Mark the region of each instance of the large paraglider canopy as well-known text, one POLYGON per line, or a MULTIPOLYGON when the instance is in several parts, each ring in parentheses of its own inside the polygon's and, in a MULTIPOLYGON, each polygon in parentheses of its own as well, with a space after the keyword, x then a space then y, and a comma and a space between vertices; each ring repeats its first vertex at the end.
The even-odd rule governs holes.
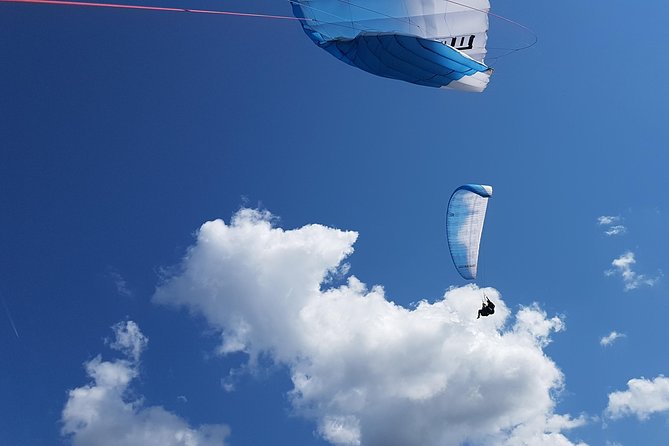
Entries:
POLYGON ((479 248, 486 213, 488 200, 492 195, 492 186, 476 184, 466 184, 456 189, 449 200, 446 217, 446 231, 450 253, 455 266, 460 275, 465 279, 470 280, 477 279, 479 248))
POLYGON ((492 71, 484 62, 487 40, 489 0, 292 0, 294 15, 303 19, 302 26, 306 33, 317 45, 344 62, 376 75, 426 86, 481 92, 486 88, 492 71))
MULTIPOLYGON (((492 71, 485 62, 490 0, 288 0, 293 6, 294 17, 266 14, 170 7, 60 0, 0 0, 0 3, 27 3, 159 11, 221 15, 270 19, 286 19, 300 21, 305 32, 317 45, 344 62, 376 75, 426 86, 481 92, 486 88, 492 71)), ((510 22, 516 23, 500 16, 495 16, 510 22)))

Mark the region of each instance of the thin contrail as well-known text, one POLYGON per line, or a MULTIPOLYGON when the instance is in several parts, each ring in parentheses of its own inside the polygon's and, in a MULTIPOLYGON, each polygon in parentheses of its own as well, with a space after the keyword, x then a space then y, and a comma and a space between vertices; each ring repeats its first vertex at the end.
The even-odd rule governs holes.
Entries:
POLYGON ((2 301, 4 307, 8 318, 15 334, 18 340, 20 337, 16 327, 10 312, 5 300, 4 297, 0 297, 2 301))

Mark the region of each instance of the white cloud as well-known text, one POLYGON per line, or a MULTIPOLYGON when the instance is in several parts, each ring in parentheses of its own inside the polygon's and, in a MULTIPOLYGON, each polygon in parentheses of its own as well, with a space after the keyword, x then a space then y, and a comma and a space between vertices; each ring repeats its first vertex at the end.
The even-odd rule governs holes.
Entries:
POLYGON ((643 378, 628 380, 628 390, 614 392, 608 395, 609 401, 606 411, 609 416, 614 419, 634 415, 640 420, 644 420, 653 414, 669 411, 669 379, 661 375, 651 380, 643 378))
POLYGON ((204 316, 210 325, 221 333, 220 353, 247 352, 251 368, 262 353, 289 368, 293 384, 289 397, 295 412, 316 421, 320 436, 334 445, 390 446, 412 444, 448 446, 466 442, 501 445, 527 444, 552 446, 573 445, 561 432, 585 423, 584 419, 555 414, 553 395, 563 387, 563 373, 543 352, 551 333, 564 328, 558 317, 549 318, 537 305, 520 309, 514 316, 494 289, 485 291, 497 304, 495 316, 476 320, 482 292, 473 286, 451 289, 434 304, 423 300, 410 310, 388 301, 381 286, 368 287, 353 275, 343 286, 325 288, 325 281, 351 253, 358 234, 313 224, 289 231, 271 226, 271 214, 242 208, 227 226, 221 219, 205 223, 198 232, 196 244, 189 249, 177 273, 166 279, 153 296, 156 303, 185 307, 204 316))
POLYGON ((115 334, 115 339, 109 343, 109 346, 114 349, 123 353, 136 362, 139 361, 141 354, 148 344, 148 338, 142 334, 136 322, 130 321, 126 321, 124 322, 120 322, 113 326, 112 328, 115 334))
POLYGON ((606 229, 605 232, 606 235, 611 236, 618 235, 626 233, 626 227, 622 225, 615 225, 606 229))
POLYGON ((617 216, 601 216, 597 219, 599 226, 606 226, 604 233, 609 236, 620 235, 626 233, 627 229, 624 225, 620 224, 616 224, 621 221, 621 217, 617 216))
POLYGON ((611 225, 620 221, 621 218, 618 216, 601 216, 597 218, 599 226, 600 225, 611 225))
POLYGON ((625 334, 619 333, 615 331, 612 331, 609 335, 605 336, 600 339, 600 345, 604 346, 608 346, 612 344, 615 341, 626 336, 625 334))
POLYGON ((88 384, 69 391, 69 397, 62 413, 62 434, 70 438, 74 446, 222 446, 230 430, 224 425, 204 425, 197 428, 191 428, 186 421, 158 406, 144 407, 141 397, 128 401, 129 385, 138 375, 138 363, 142 351, 146 346, 148 341, 133 321, 125 321, 114 326, 115 339, 109 346, 126 354, 128 358, 111 361, 104 361, 98 356, 85 364, 87 374, 93 381, 88 384))
POLYGON ((108 270, 108 275, 113 281, 117 291, 119 295, 126 297, 131 297, 133 293, 128 286, 127 282, 123 276, 115 269, 110 267, 108 270))
POLYGON ((636 263, 634 252, 628 251, 612 261, 614 269, 606 270, 604 275, 611 276, 616 273, 620 274, 623 280, 625 291, 633 290, 642 286, 654 286, 660 278, 660 275, 653 277, 649 277, 643 274, 639 274, 632 270, 632 266, 636 263))

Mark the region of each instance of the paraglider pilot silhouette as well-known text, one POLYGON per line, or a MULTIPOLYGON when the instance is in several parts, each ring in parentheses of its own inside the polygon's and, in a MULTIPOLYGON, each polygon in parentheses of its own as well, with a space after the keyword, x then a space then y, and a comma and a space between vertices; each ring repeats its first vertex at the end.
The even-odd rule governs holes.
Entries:
POLYGON ((478 319, 482 316, 488 316, 494 314, 495 305, 494 304, 484 293, 484 300, 482 304, 482 308, 478 310, 478 312, 477 319, 478 319))

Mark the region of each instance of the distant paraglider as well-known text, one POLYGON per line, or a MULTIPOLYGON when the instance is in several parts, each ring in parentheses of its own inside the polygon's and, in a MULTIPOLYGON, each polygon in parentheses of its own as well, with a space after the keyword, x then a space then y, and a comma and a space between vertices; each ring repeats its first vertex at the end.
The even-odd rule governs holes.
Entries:
MULTIPOLYGON (((451 196, 448 204, 446 218, 446 232, 450 254, 458 273, 466 280, 476 280, 478 271, 478 263, 480 242, 487 209, 488 200, 492 195, 492 186, 476 184, 466 184, 456 189, 451 196)), ((495 304, 482 292, 482 307, 478 311, 477 318, 489 316, 495 313, 495 304)))
POLYGON ((492 71, 485 63, 488 23, 488 13, 490 6, 489 0, 361 0, 290 0, 295 17, 304 19, 301 23, 306 34, 320 47, 344 62, 376 75, 426 86, 480 92, 486 88, 492 71))

